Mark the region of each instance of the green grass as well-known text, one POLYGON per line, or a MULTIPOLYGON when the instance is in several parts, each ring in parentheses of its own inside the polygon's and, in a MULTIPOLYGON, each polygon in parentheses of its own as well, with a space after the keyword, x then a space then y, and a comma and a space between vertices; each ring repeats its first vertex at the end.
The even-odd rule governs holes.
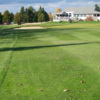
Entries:
POLYGON ((100 22, 91 22, 67 23, 66 22, 60 23, 55 23, 51 22, 53 23, 47 23, 39 25, 48 29, 34 30, 14 30, 13 28, 17 26, 2 26, 0 28, 0 100, 100 100, 100 69, 98 69, 98 66, 100 66, 100 22), (64 89, 68 89, 68 91, 64 93, 64 89), (83 80, 83 83, 79 82, 83 80))
POLYGON ((64 28, 69 27, 70 28, 74 27, 78 27, 79 29, 80 25, 81 25, 83 29, 83 25, 87 25, 89 27, 90 26, 94 26, 94 23, 96 25, 100 25, 99 22, 100 24, 100 22, 96 21, 94 21, 88 22, 84 21, 82 22, 75 22, 71 23, 65 22, 50 22, 39 25, 40 26, 46 27, 49 28, 57 28, 55 27, 59 28, 57 27, 62 28, 64 28), (70 27, 70 26, 71 26, 72 27, 70 27))

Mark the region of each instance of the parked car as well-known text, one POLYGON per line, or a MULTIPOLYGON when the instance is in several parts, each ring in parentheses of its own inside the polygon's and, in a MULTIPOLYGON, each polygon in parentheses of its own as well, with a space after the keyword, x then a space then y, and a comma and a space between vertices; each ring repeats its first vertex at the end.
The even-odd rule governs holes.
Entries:
POLYGON ((8 22, 4 22, 3 25, 9 25, 9 23, 8 22))
POLYGON ((21 24, 24 24, 24 22, 21 22, 21 24))
POLYGON ((14 22, 11 22, 11 24, 14 24, 14 22))

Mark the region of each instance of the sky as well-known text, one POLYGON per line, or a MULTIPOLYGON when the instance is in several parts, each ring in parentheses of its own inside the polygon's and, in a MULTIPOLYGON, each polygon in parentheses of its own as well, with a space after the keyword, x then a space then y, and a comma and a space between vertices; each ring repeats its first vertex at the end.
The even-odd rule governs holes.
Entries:
POLYGON ((100 0, 0 0, 0 12, 2 12, 2 14, 5 10, 9 10, 11 12, 15 13, 20 11, 21 6, 24 6, 26 8, 30 6, 31 6, 37 10, 38 10, 40 6, 44 7, 47 12, 52 12, 53 14, 56 8, 61 8, 63 11, 64 8, 71 7, 82 7, 87 6, 85 7, 90 6, 94 6, 96 4, 100 5, 100 0))

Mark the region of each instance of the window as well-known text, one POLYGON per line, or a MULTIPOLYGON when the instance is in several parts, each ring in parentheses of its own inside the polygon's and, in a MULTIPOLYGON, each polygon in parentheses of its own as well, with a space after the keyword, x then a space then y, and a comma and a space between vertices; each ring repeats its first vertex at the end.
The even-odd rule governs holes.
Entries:
POLYGON ((94 17, 96 17, 96 14, 94 14, 94 17))
POLYGON ((99 18, 100 14, 97 14, 97 18, 98 16, 99 18))
POLYGON ((81 17, 83 17, 83 14, 81 14, 81 17))
POLYGON ((75 15, 74 13, 74 17, 77 17, 76 13, 75 15))
POLYGON ((84 14, 84 17, 86 17, 86 14, 84 14))
POLYGON ((79 14, 79 17, 81 17, 81 14, 79 14))
POLYGON ((69 13, 69 17, 71 17, 71 13, 69 13))
POLYGON ((77 14, 77 17, 79 17, 79 14, 77 14))
POLYGON ((68 17, 68 13, 66 13, 66 17, 68 17))

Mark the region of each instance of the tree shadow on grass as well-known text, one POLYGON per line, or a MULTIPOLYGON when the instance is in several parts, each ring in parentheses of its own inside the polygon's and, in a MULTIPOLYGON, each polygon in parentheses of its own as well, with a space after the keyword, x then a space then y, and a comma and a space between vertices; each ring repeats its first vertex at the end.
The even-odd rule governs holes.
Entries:
POLYGON ((1 40, 3 36, 3 39, 9 39, 14 37, 12 36, 17 36, 19 39, 27 37, 29 37, 40 34, 44 35, 42 34, 46 34, 53 35, 51 34, 55 35, 62 34, 63 31, 67 32, 64 34, 73 34, 75 30, 76 31, 80 32, 81 30, 81 32, 84 31, 82 32, 87 31, 85 29, 81 28, 71 28, 57 29, 50 29, 52 28, 46 29, 37 29, 33 30, 35 29, 25 30, 15 30, 12 28, 10 29, 5 29, 0 32, 0 38, 1 40))
POLYGON ((0 52, 11 51, 19 51, 28 50, 37 49, 48 48, 57 47, 68 46, 79 45, 83 45, 96 43, 100 43, 100 42, 86 42, 84 43, 78 43, 66 44, 62 44, 54 45, 50 45, 38 46, 24 47, 20 47, 6 48, 2 48, 1 47, 0 52))

